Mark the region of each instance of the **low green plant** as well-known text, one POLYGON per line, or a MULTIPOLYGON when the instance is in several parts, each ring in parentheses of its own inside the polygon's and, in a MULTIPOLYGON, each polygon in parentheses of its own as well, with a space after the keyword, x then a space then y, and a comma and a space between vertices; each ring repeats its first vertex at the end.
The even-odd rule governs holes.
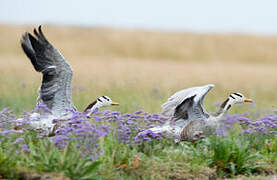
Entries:
POLYGON ((259 152, 251 150, 251 145, 249 141, 242 141, 246 140, 238 136, 234 137, 235 136, 219 137, 214 136, 210 138, 210 146, 208 147, 211 154, 208 159, 208 164, 212 167, 216 167, 219 175, 222 176, 233 176, 241 174, 249 175, 258 171, 262 167, 262 163, 258 161, 262 157, 259 152))
POLYGON ((11 179, 15 179, 17 176, 16 167, 17 169, 18 162, 14 155, 12 154, 15 154, 15 150, 13 149, 12 149, 8 152, 3 150, 3 147, 1 147, 0 150, 0 178, 2 177, 11 179))
POLYGON ((33 142, 29 143, 29 153, 23 157, 23 164, 27 166, 31 169, 38 171, 53 172, 61 172, 72 179, 98 179, 99 175, 97 174, 98 170, 98 166, 100 165, 101 161, 92 161, 90 157, 83 155, 78 149, 75 144, 69 143, 65 149, 59 149, 49 142, 44 140, 38 140, 38 142, 34 144, 33 142))

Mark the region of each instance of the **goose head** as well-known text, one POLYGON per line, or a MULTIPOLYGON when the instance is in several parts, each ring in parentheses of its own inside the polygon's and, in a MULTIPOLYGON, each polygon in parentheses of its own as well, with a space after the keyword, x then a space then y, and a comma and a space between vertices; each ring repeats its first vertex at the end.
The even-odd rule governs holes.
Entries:
POLYGON ((119 103, 112 101, 112 99, 110 97, 106 96, 101 96, 97 98, 96 103, 95 105, 99 108, 100 107, 108 106, 119 105, 119 103))
POLYGON ((229 101, 233 103, 231 104, 236 104, 245 102, 252 103, 253 101, 253 100, 246 98, 242 93, 236 92, 238 93, 232 93, 229 97, 229 101))
POLYGON ((238 93, 233 93, 222 103, 221 108, 225 111, 227 111, 232 105, 237 104, 243 103, 246 102, 250 103, 254 101, 253 100, 246 98, 242 93, 236 92, 238 93))
POLYGON ((102 96, 98 97, 95 101, 88 105, 86 109, 85 108, 84 112, 88 112, 87 116, 88 115, 90 115, 94 110, 102 107, 109 106, 119 105, 119 103, 112 101, 112 99, 110 97, 106 96, 102 96))

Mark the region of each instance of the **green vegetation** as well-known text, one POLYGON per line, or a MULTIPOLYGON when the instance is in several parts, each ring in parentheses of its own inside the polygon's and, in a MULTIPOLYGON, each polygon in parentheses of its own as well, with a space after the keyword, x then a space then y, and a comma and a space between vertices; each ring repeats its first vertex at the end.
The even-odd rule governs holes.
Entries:
POLYGON ((183 142, 179 144, 175 144, 167 140, 155 141, 141 145, 130 146, 126 144, 120 143, 111 135, 101 139, 100 147, 104 153, 95 161, 91 161, 89 156, 83 156, 72 140, 65 149, 60 149, 54 146, 45 139, 37 139, 36 135, 29 132, 25 132, 25 141, 16 145, 13 142, 17 137, 1 137, 0 169, 2 177, 15 178, 20 178, 20 172, 32 171, 39 172, 54 172, 66 175, 72 179, 157 179, 184 179, 193 177, 202 179, 208 179, 208 177, 216 177, 220 178, 227 177, 235 177, 242 174, 248 176, 261 174, 266 175, 277 173, 277 148, 276 139, 258 135, 252 135, 246 136, 238 135, 223 137, 210 137, 195 143, 183 142), (30 147, 27 152, 20 151, 19 145, 25 143, 30 147), (259 141, 251 141, 257 137, 259 141))

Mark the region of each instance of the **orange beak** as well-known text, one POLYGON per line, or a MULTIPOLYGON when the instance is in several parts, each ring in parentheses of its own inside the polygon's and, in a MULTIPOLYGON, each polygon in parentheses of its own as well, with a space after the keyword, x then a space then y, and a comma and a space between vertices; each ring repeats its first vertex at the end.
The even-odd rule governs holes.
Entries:
POLYGON ((254 101, 250 99, 248 99, 247 98, 243 101, 245 102, 252 103, 254 101))
POLYGON ((119 103, 113 101, 111 105, 119 105, 119 103))

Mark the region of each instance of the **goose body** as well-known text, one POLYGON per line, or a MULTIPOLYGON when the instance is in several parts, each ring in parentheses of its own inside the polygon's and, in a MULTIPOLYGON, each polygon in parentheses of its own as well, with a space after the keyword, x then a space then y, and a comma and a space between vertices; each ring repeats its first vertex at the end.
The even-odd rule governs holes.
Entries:
MULTIPOLYGON (((35 113, 30 116, 31 121, 30 125, 35 129, 50 130, 54 128, 53 119, 69 118, 72 114, 68 109, 72 109, 76 110, 72 98, 72 80, 73 72, 70 66, 66 60, 60 52, 47 40, 42 31, 40 25, 38 30, 34 29, 34 35, 26 32, 22 37, 21 42, 21 46, 23 50, 26 55, 30 60, 33 66, 36 71, 42 73, 42 83, 38 91, 39 95, 37 99, 37 104, 45 104, 50 111, 50 113, 46 115, 42 115, 35 113), (35 119, 39 119, 36 122, 35 119)), ((115 105, 119 104, 114 102, 108 96, 102 96, 88 106, 85 110, 89 115, 97 108, 104 106, 115 105)))
POLYGON ((165 123, 163 126, 154 127, 149 129, 155 133, 162 133, 169 137, 173 137, 177 141, 183 140, 194 141, 204 137, 211 134, 215 132, 216 127, 218 127, 220 120, 225 114, 231 106, 237 103, 248 102, 252 102, 252 100, 246 98, 240 93, 232 93, 221 105, 218 111, 212 114, 207 112, 203 106, 203 102, 206 95, 214 86, 213 84, 210 84, 202 86, 194 87, 182 90, 177 92, 170 97, 167 102, 162 105, 162 114, 170 117, 170 122, 165 123))

